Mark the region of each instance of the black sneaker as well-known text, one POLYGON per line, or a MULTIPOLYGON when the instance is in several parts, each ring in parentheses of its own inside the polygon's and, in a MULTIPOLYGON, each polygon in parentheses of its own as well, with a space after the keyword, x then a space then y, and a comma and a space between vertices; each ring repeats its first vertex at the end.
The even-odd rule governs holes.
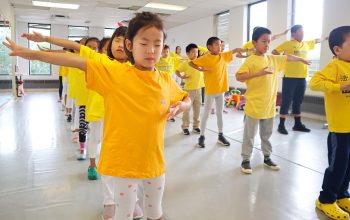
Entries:
POLYGON ((307 127, 303 124, 299 125, 295 125, 293 128, 294 131, 306 132, 310 132, 311 130, 307 128, 305 128, 307 127))
POLYGON ((71 122, 72 121, 72 117, 70 113, 67 118, 67 122, 71 122))
POLYGON ((277 170, 276 171, 280 170, 280 167, 271 160, 270 157, 266 157, 264 160, 264 165, 269 168, 273 170, 277 170))
POLYGON ((230 146, 230 142, 226 140, 226 138, 221 134, 219 134, 218 138, 218 142, 224 146, 230 146))
POLYGON ((250 163, 250 161, 248 160, 246 160, 242 162, 241 167, 241 171, 246 174, 250 174, 252 173, 252 169, 250 163))
POLYGON ((190 135, 190 133, 188 129, 186 128, 187 129, 183 129, 183 134, 186 135, 190 135))
POLYGON ((196 145, 200 148, 205 148, 205 142, 204 144, 205 138, 203 135, 201 135, 198 140, 198 145, 196 145))
POLYGON ((282 127, 280 124, 278 127, 278 132, 281 134, 288 135, 288 132, 283 124, 282 127))
POLYGON ((200 134, 201 131, 200 128, 194 128, 193 131, 195 133, 200 134))

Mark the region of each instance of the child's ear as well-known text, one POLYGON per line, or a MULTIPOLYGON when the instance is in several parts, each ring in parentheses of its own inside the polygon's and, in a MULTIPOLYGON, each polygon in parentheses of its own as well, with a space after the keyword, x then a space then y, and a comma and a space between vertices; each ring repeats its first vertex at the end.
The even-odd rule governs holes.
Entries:
POLYGON ((132 43, 129 39, 125 39, 125 44, 126 48, 130 53, 132 50, 132 43))
POLYGON ((333 50, 337 57, 341 52, 341 50, 342 48, 338 46, 334 46, 333 49, 333 50))

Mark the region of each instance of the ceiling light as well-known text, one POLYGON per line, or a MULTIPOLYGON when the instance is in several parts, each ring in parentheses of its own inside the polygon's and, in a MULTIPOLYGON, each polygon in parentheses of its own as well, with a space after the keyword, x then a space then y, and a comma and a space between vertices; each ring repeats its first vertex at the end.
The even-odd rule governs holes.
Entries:
POLYGON ((35 6, 47 7, 56 8, 73 9, 77 9, 81 6, 77 4, 58 3, 50 2, 36 1, 32 1, 32 4, 35 6))
POLYGON ((175 5, 165 4, 161 3, 157 3, 151 2, 144 6, 144 7, 158 9, 170 10, 177 11, 181 11, 186 9, 187 7, 175 5))

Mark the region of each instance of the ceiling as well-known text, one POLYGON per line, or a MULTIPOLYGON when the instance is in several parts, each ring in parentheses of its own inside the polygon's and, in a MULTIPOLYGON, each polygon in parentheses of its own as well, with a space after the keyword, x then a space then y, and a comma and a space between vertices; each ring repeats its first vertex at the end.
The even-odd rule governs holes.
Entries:
MULTIPOLYGON (((129 20, 132 18, 135 12, 146 11, 150 11, 164 14, 163 18, 165 21, 167 28, 173 27, 222 12, 241 5, 245 5, 259 0, 153 0, 98 0, 53 0, 52 2, 80 4, 80 9, 74 10, 39 7, 33 6, 31 0, 9 0, 15 9, 16 19, 20 21, 48 23, 55 24, 61 24, 78 25, 104 27, 115 28, 118 21, 129 20), (187 9, 177 12, 165 10, 145 8, 144 6, 149 2, 153 2, 177 5, 186 6, 187 9)), ((43 1, 51 1, 49 0, 40 0, 43 1)))

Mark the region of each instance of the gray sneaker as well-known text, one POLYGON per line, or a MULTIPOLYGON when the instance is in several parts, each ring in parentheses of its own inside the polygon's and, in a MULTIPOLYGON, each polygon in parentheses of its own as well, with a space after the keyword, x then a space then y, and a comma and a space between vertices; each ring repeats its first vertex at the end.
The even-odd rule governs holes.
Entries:
POLYGON ((277 170, 276 171, 280 170, 280 167, 272 161, 270 157, 266 157, 264 160, 264 165, 269 168, 273 170, 277 170))
POLYGON ((250 174, 252 173, 252 169, 250 163, 250 161, 248 160, 246 160, 242 162, 241 167, 241 171, 246 174, 250 174))

